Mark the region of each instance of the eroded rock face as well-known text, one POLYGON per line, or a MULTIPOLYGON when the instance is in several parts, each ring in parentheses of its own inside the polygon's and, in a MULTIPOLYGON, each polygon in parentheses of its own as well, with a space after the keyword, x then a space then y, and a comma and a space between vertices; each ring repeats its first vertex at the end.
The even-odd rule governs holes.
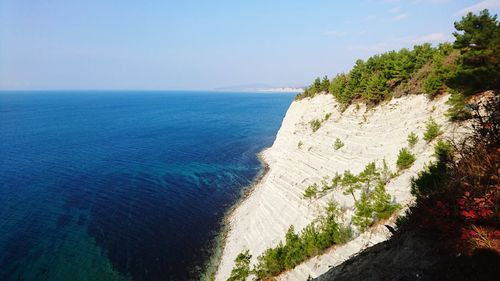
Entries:
MULTIPOLYGON (((425 142, 422 138, 427 122, 431 118, 442 126, 442 130, 447 137, 453 135, 456 129, 445 118, 447 95, 430 102, 424 95, 405 96, 393 99, 389 102, 367 110, 364 104, 352 105, 343 112, 339 112, 339 106, 331 95, 319 95, 313 98, 293 102, 284 119, 273 146, 263 152, 263 158, 269 166, 269 171, 255 187, 252 192, 233 212, 228 219, 229 223, 229 230, 215 280, 226 280, 230 274, 236 255, 249 248, 253 263, 265 249, 275 246, 283 237, 291 224, 299 231, 319 215, 328 202, 333 199, 345 210, 344 219, 349 222, 353 212, 354 201, 351 196, 346 196, 339 189, 311 201, 303 198, 304 191, 308 185, 319 182, 326 177, 332 178, 336 172, 342 173, 346 170, 356 173, 362 171, 366 164, 375 160, 379 166, 385 158, 392 172, 397 170, 395 163, 400 149, 407 146, 408 133, 413 132, 419 136, 419 141, 411 151, 418 157, 412 167, 403 171, 386 186, 387 191, 403 206, 411 202, 410 187, 410 178, 423 168, 432 158, 434 144, 425 142), (311 120, 323 120, 319 129, 313 133, 310 124, 311 120), (343 148, 336 150, 334 144, 338 137, 344 144, 343 148), (331 114, 328 119, 324 121, 326 114, 331 114)), ((326 254, 312 259, 279 277, 284 280, 306 280, 308 276, 315 277, 328 271, 329 267, 340 264, 354 254, 373 244, 386 240, 389 235, 385 228, 375 228, 343 246, 329 250, 326 254)))

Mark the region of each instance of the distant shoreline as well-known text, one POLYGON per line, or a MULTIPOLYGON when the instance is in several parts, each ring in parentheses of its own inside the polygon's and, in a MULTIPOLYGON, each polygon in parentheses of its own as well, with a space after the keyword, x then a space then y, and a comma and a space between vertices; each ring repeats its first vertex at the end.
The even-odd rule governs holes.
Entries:
POLYGON ((298 87, 255 87, 241 88, 237 87, 235 88, 218 88, 214 89, 214 91, 219 92, 238 92, 269 93, 300 93, 304 92, 304 88, 298 87))
POLYGON ((261 89, 257 91, 262 92, 280 93, 301 93, 305 90, 302 88, 290 88, 286 87, 288 88, 279 88, 261 89))

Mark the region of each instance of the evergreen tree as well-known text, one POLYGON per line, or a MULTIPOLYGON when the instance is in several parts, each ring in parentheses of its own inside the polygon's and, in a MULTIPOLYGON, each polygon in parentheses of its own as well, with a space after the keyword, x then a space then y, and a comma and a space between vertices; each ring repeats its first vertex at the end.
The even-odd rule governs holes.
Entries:
POLYGON ((454 24, 457 31, 453 33, 455 37, 454 47, 460 50, 461 54, 459 61, 459 67, 455 76, 449 81, 451 85, 463 90, 467 94, 486 89, 500 90, 500 24, 497 20, 497 15, 491 16, 487 10, 483 10, 477 15, 469 13, 460 20, 454 24))
POLYGON ((322 86, 320 78, 318 78, 320 77, 316 78, 313 84, 314 93, 316 94, 321 92, 322 88, 322 86))
POLYGON ((370 183, 376 179, 380 178, 380 173, 377 169, 375 162, 370 162, 370 163, 366 165, 364 170, 359 174, 359 180, 366 183, 367 189, 371 188, 370 187, 370 183))
POLYGON ((355 207, 356 209, 355 213, 352 218, 352 221, 355 226, 357 226, 360 232, 364 232, 373 222, 373 208, 366 192, 362 192, 360 200, 355 203, 355 207))
POLYGON ((327 76, 326 75, 323 78, 322 82, 321 80, 321 91, 324 92, 328 92, 329 90, 330 82, 327 76))
POLYGON ((376 187, 372 195, 373 203, 373 211, 376 217, 380 219, 386 219, 390 217, 395 210, 399 208, 399 204, 391 204, 391 196, 387 193, 385 189, 385 185, 383 182, 379 182, 376 187))
POLYGON ((299 235, 295 233, 293 224, 291 225, 288 230, 285 236, 285 245, 284 249, 285 251, 284 264, 285 268, 293 268, 297 264, 301 262, 303 258, 303 250, 299 235))
POLYGON ((341 181, 341 185, 345 188, 344 193, 345 195, 350 194, 351 194, 355 202, 357 201, 356 197, 355 196, 355 191, 361 188, 361 185, 358 177, 353 174, 348 170, 346 172, 345 170, 343 177, 341 181))
POLYGON ((252 256, 249 254, 249 250, 246 250, 238 255, 235 260, 235 265, 231 272, 230 277, 226 280, 231 281, 245 281, 248 276, 249 276, 250 272, 250 260, 252 256))
POLYGON ((334 96, 338 102, 344 104, 348 104, 352 99, 351 92, 348 87, 349 83, 349 79, 348 75, 344 74, 339 74, 334 78, 330 84, 329 88, 329 92, 334 95, 334 96))

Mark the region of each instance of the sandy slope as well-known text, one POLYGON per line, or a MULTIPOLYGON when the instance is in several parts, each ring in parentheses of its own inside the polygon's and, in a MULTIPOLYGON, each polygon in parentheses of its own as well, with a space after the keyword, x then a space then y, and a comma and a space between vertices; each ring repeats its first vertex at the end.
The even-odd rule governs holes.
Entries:
MULTIPOLYGON (((300 230, 318 216, 325 205, 332 198, 348 209, 345 214, 347 221, 352 214, 353 200, 337 191, 311 202, 302 198, 303 191, 310 184, 319 183, 323 178, 348 169, 356 173, 360 172, 368 162, 386 160, 392 171, 396 170, 395 164, 399 150, 407 145, 407 136, 412 131, 419 135, 419 142, 412 150, 417 156, 417 160, 413 166, 388 184, 387 189, 403 206, 411 201, 409 180, 432 158, 434 144, 426 144, 422 138, 426 122, 432 117, 437 123, 441 124, 446 135, 450 136, 455 131, 444 116, 446 96, 429 102, 424 95, 402 97, 394 100, 368 111, 361 103, 358 110, 354 104, 341 114, 337 104, 331 95, 320 95, 313 98, 293 102, 288 110, 273 146, 263 153, 263 157, 269 166, 269 171, 263 179, 255 188, 251 195, 242 202, 229 217, 229 230, 220 264, 217 271, 216 280, 226 280, 233 266, 235 257, 243 250, 249 249, 255 262, 257 257, 267 248, 275 245, 282 240, 287 229, 293 224, 296 230, 300 230), (332 113, 330 119, 324 122, 320 129, 313 133, 309 124, 312 119, 323 119, 326 113, 332 113), (337 137, 346 144, 339 150, 334 150, 333 145, 337 137), (304 144, 299 148, 299 141, 304 144)), ((368 245, 382 241, 388 236, 382 227, 364 234, 345 245, 332 249, 323 256, 312 259, 280 277, 285 280, 306 280, 309 275, 314 277, 327 271, 329 266, 338 264, 368 245)))

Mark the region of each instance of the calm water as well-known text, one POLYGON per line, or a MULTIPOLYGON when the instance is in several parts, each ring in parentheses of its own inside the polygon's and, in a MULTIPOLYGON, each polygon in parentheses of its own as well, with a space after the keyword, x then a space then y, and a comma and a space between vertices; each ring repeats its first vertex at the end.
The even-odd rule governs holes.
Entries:
POLYGON ((248 186, 261 169, 256 153, 272 144, 285 112, 293 98, 293 94, 206 93, 196 92, 53 92, 15 93, 1 92, 0 97, 0 281, 19 280, 177 280, 196 279, 209 254, 208 248, 220 227, 219 222, 227 208, 236 201, 243 187, 248 186))

